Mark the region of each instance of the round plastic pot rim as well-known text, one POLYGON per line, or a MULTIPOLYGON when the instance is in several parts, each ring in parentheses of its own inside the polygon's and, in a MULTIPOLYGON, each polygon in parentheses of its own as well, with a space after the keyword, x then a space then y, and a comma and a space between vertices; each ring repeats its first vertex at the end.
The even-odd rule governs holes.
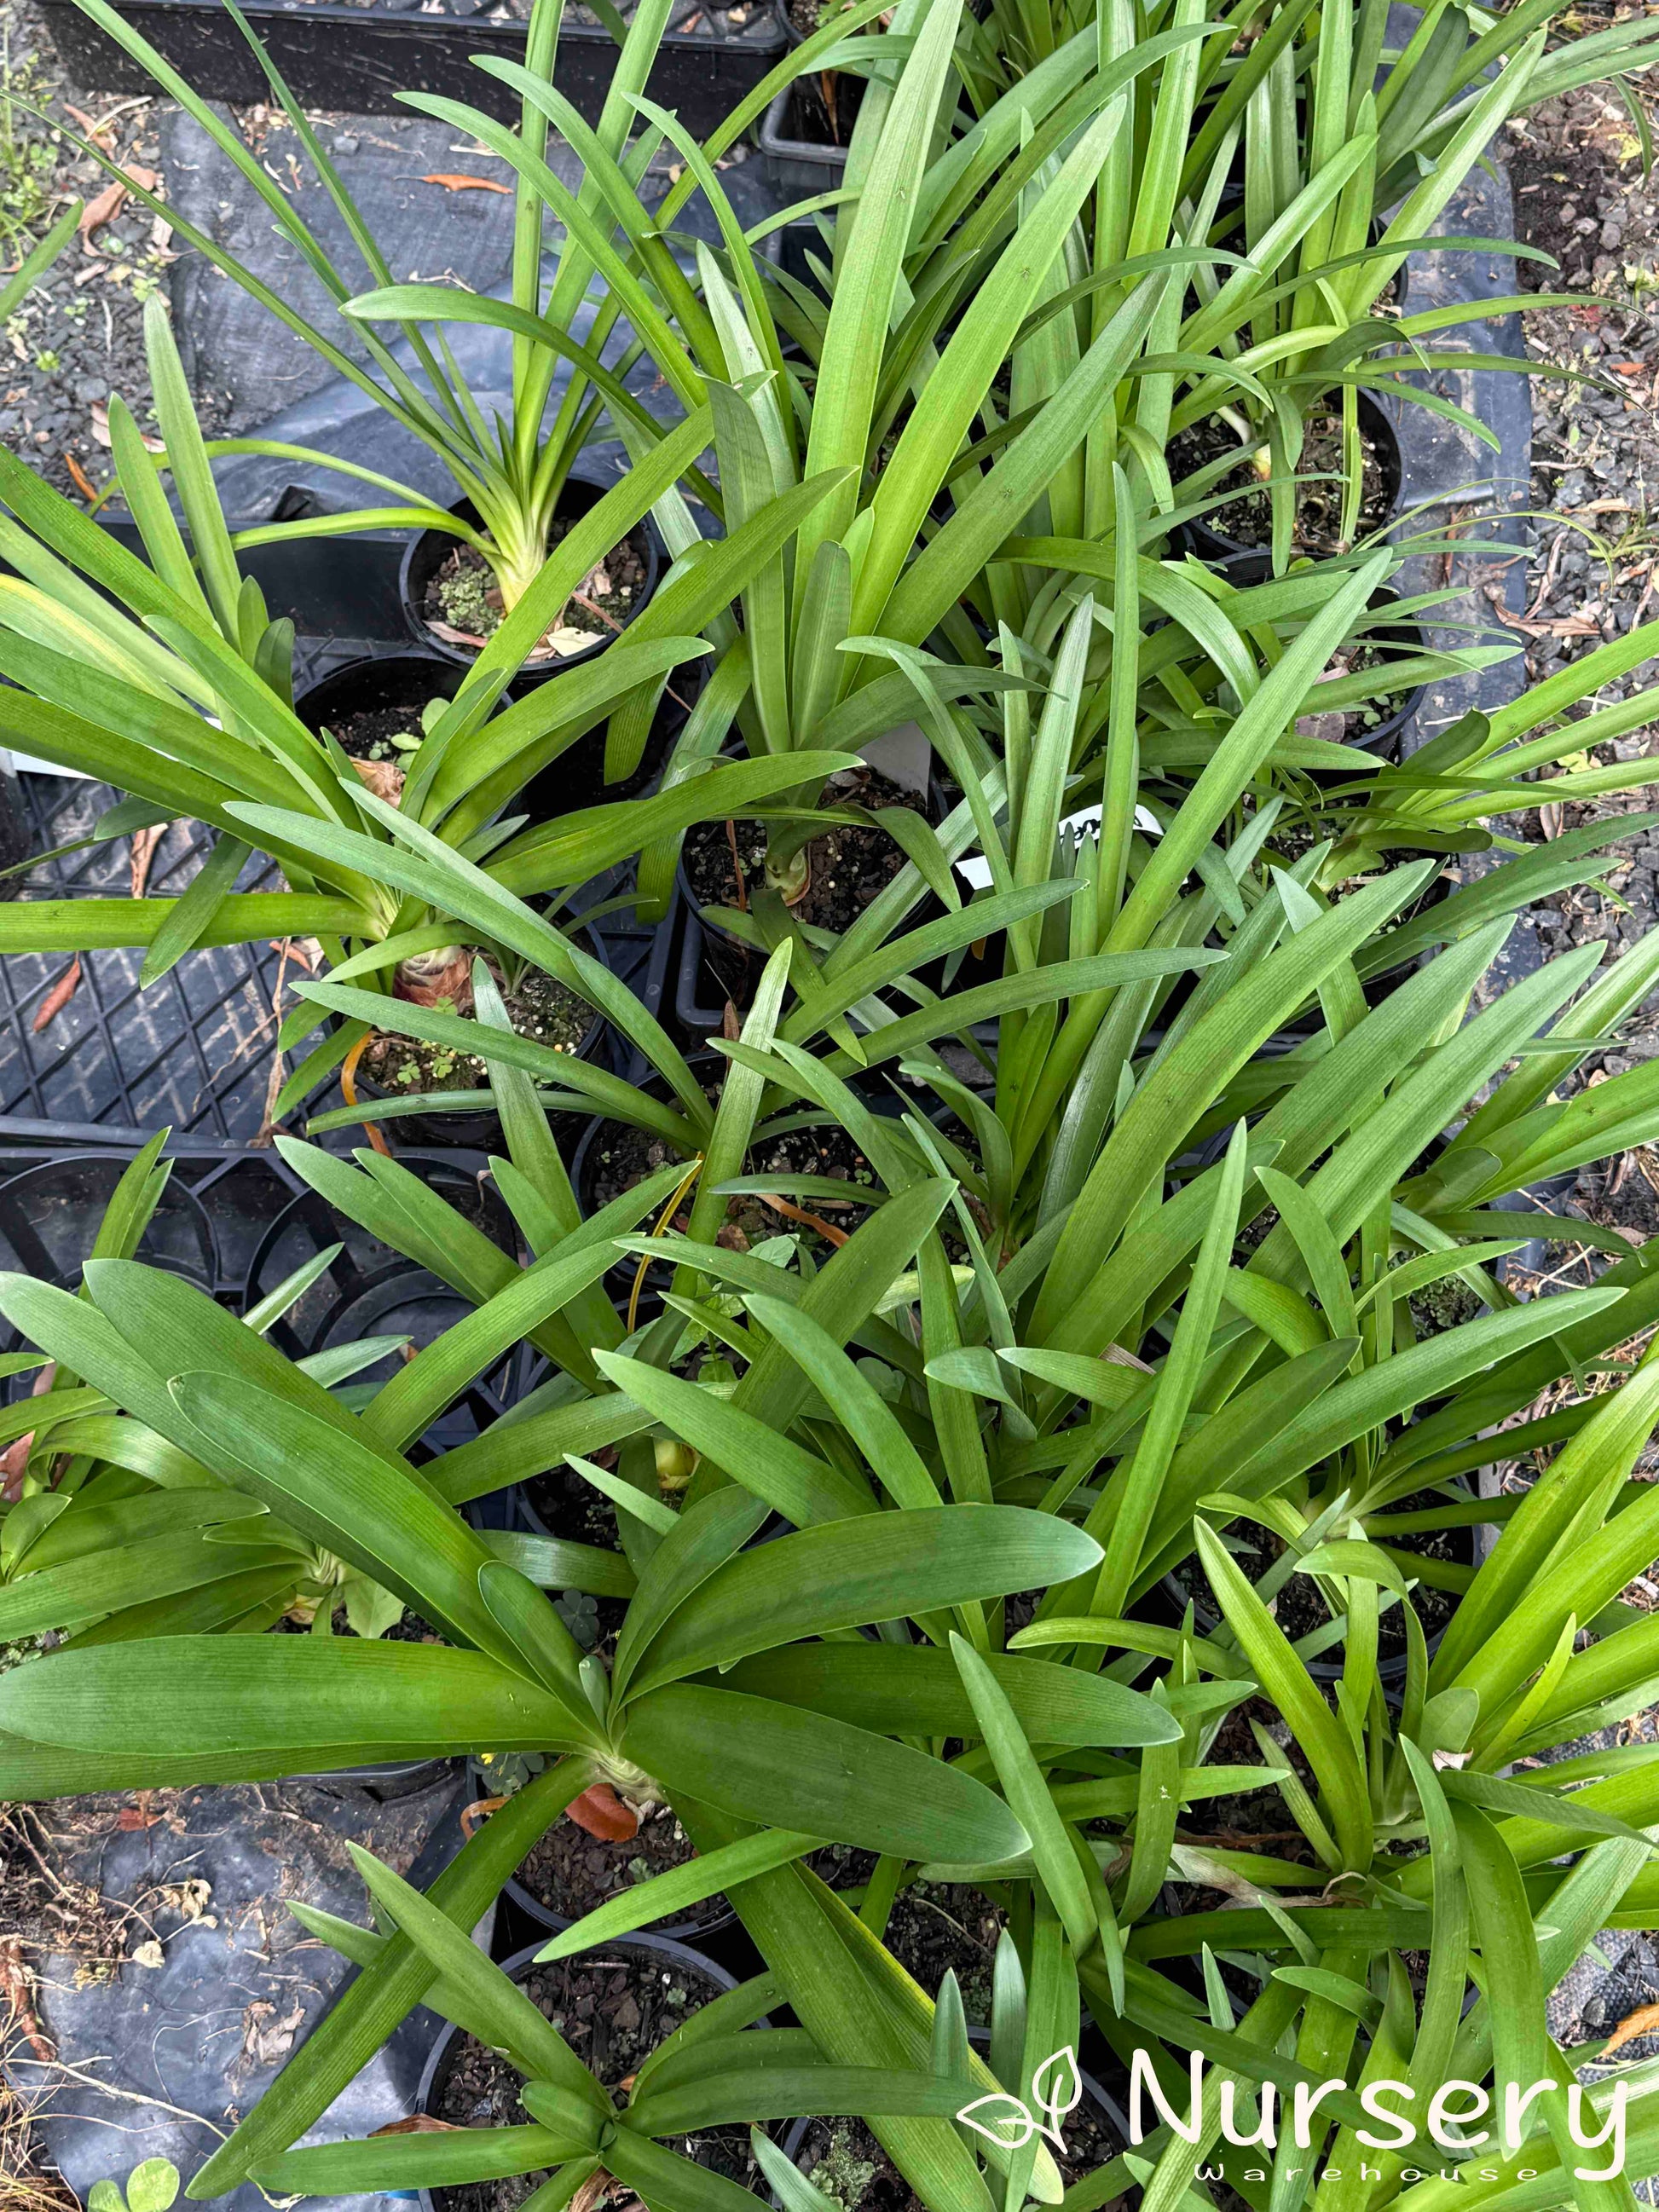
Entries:
MULTIPOLYGON (((404 548, 398 569, 398 594, 410 638, 417 649, 467 672, 476 664, 481 649, 453 646, 433 634, 416 600, 416 573, 431 541, 441 541, 448 548, 462 542, 437 529, 413 532, 404 548)), ((512 678, 513 687, 532 686, 597 659, 652 601, 661 572, 661 554, 657 531, 647 515, 623 535, 640 534, 645 542, 647 573, 644 588, 617 633, 597 638, 592 645, 570 655, 549 659, 544 664, 525 662, 512 678)), ((619 481, 578 461, 567 475, 566 485, 592 492, 594 497, 582 502, 585 514, 619 481)), ((469 499, 453 501, 448 511, 465 520, 476 520, 476 511, 469 499)))
MULTIPOLYGON (((701 1974, 723 1995, 738 1986, 735 1976, 693 1946, 673 1938, 641 1930, 615 1938, 600 1948, 609 1952, 641 1948, 701 1974)), ((414 2101, 415 2112, 425 2115, 441 2062, 453 2042, 464 2032, 454 2022, 441 2022, 422 2070, 414 2101)), ((525 1979, 545 1942, 527 1946, 500 1963, 501 1970, 516 1981, 525 1979)), ((417 2191, 421 2212, 442 2212, 431 2191, 423 2187, 417 2191)), ((553 1922, 550 1931, 556 1933, 574 1923, 567 1920, 553 1922)), ((570 1963, 579 1964, 585 1954, 577 1954, 570 1963)))
MULTIPOLYGON (((699 1940, 724 1931, 736 1921, 738 1915, 721 1893, 704 1902, 710 1908, 719 1907, 708 1920, 685 1917, 659 1924, 653 1922, 636 1933, 694 1950, 699 1940)), ((558 1933, 574 1923, 569 1916, 561 1914, 532 1893, 515 1872, 506 1882, 502 1893, 528 1917, 550 1933, 558 1933)), ((469 1761, 469 1771, 480 1785, 489 1780, 475 1759, 469 1761)), ((516 1486, 521 1511, 528 1520, 530 1510, 520 1486, 516 1486)), ((520 1955, 534 1958, 534 1948, 520 1955)))

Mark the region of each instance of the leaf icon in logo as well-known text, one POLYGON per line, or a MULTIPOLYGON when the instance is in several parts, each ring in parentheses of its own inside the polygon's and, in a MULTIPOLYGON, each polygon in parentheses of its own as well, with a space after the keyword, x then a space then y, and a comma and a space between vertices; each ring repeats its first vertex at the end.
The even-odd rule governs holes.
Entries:
POLYGON ((1032 2106, 1045 2115, 1046 2124, 1040 2124, 1041 2132, 1058 2148, 1063 2149, 1060 2123, 1080 2104, 1084 2089, 1073 2047, 1068 2045, 1041 2063, 1030 2079, 1032 2106))
POLYGON ((955 2118, 1001 2148, 1013 2150, 1023 2148, 1038 2131, 1038 2126, 1020 2100, 1006 2091, 994 2091, 959 2109, 955 2118))

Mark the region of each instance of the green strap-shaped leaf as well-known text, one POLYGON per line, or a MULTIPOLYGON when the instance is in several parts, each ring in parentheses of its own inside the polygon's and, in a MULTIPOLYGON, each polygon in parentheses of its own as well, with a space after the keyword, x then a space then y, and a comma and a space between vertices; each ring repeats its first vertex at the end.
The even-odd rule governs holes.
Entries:
POLYGON ((1266 1694, 1272 1698, 1301 1743, 1319 1780, 1346 1867, 1368 1869, 1373 1854, 1369 1790, 1352 1744, 1266 1607, 1208 1525, 1200 1520, 1194 1528, 1199 1554, 1226 1617, 1266 1694))
POLYGON ((1038 1878, 1062 1922, 1075 1955, 1080 1958, 1092 1948, 1099 1932, 1098 1920, 1068 1837, 1014 1710, 988 1666, 959 1635, 952 1633, 950 1649, 971 1703, 978 1726, 1008 1805, 1028 1834, 1038 1878))
POLYGON ((264 2157, 250 2170, 250 2176, 262 2189, 287 2195, 331 2195, 383 2192, 406 2193, 419 2188, 441 2188, 530 2173, 580 2157, 587 2148, 580 2137, 538 2124, 413 2133, 311 2146, 264 2157))
POLYGON ((951 1505, 896 1514, 869 1514, 800 1531, 740 1554, 716 1568, 672 1615, 631 1676, 629 1695, 813 1634, 921 1613, 981 1598, 1005 1595, 1079 1573, 1100 1557, 1093 1539, 1055 1516, 1011 1507, 951 1505))
POLYGON ((493 1962, 447 1914, 361 1845, 348 1844, 353 1861, 374 1898, 428 1960, 448 1988, 465 1999, 473 2032, 507 2053, 522 2073, 554 2084, 590 2113, 594 2128, 611 2113, 611 2104, 598 2081, 530 1996, 493 1962))
POLYGON ((876 1504, 866 1486, 808 1451, 738 1407, 679 1377, 622 1354, 597 1353, 597 1364, 616 1388, 737 1481, 799 1526, 874 1513, 876 1504))
POLYGON ((537 1955, 544 1960, 573 1956, 653 1923, 678 1917, 694 1905, 812 1850, 823 1838, 788 1830, 769 1830, 716 1850, 632 1887, 597 1907, 554 1937, 537 1955))
POLYGON ((561 1704, 483 1654, 441 1647, 342 1638, 176 1637, 83 1650, 70 1647, 0 1679, 0 1730, 49 1748, 94 1754, 111 1778, 102 1787, 167 1786, 198 1756, 222 1762, 225 1774, 256 1778, 326 1765, 339 1767, 376 1759, 464 1755, 476 1747, 535 1751, 570 1744, 570 1717, 561 1704))
MULTIPOLYGON (((803 1642, 738 1662, 721 1675, 726 1685, 817 1710, 885 1734, 950 1736, 971 1734, 975 1713, 949 1652, 923 1644, 885 1644, 858 1642, 803 1642)), ((1141 1693, 1087 1669, 1036 1663, 996 1652, 981 1656, 1027 1737, 1034 1744, 1125 1747, 1177 1739, 1176 1723, 1141 1693)))
POLYGON ((821 1833, 829 1839, 915 1860, 945 1847, 959 1863, 995 1863, 1020 1856, 1029 1846, 1024 1826, 997 1796, 965 1773, 901 1744, 820 1714, 701 1684, 675 1684, 636 1698, 628 1708, 622 1750, 678 1797, 681 1793, 741 1820, 821 1833))

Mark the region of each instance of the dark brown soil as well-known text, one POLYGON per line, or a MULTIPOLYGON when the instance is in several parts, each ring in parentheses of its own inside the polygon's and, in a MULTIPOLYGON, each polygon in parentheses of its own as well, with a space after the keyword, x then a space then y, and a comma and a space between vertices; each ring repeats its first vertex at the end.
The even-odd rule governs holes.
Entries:
MULTIPOLYGON (((668 2036, 720 1992, 714 1982, 684 1962, 623 1941, 580 1958, 532 1966, 520 1984, 580 2057, 613 2093, 668 2036)), ((505 2058, 466 2034, 453 2041, 425 2108, 432 2116, 463 2126, 521 2125, 531 2118, 520 2102, 520 2077, 505 2058)), ((738 2185, 753 2188, 757 2172, 744 2128, 729 2125, 674 2142, 673 2147, 738 2185)), ((434 2191, 435 2212, 515 2212, 546 2176, 539 2173, 434 2191)))
MULTIPOLYGON (((383 1092, 392 1096, 488 1087, 489 1066, 481 1057, 420 1040, 379 1033, 370 1039, 359 1062, 359 1072, 383 1092)), ((521 1036, 575 1056, 592 1022, 592 1010, 576 994, 541 969, 527 968, 504 1001, 514 1030, 521 1036)))
POLYGON ((419 711, 412 707, 386 707, 362 709, 328 726, 330 732, 349 757, 368 761, 383 761, 405 765, 419 744, 422 732, 419 711))
MULTIPOLYGON (((809 882, 805 895, 793 910, 801 921, 842 934, 903 866, 905 857, 899 845, 879 827, 837 823, 811 841, 807 848, 809 882)), ((723 820, 696 824, 686 834, 684 853, 687 879, 700 906, 748 905, 751 891, 763 884, 768 823, 739 819, 729 826, 723 820), (742 880, 741 897, 733 862, 733 838, 742 880)), ((872 769, 865 768, 840 774, 825 784, 817 802, 822 805, 846 803, 875 810, 899 805, 926 814, 926 796, 900 786, 872 769)))
MULTIPOLYGON (((527 659, 532 663, 584 652, 598 639, 614 635, 641 607, 648 572, 648 545, 642 531, 635 529, 592 569, 527 659)), ((449 643, 483 645, 502 620, 502 597, 483 556, 470 545, 458 544, 431 574, 422 605, 422 614, 449 643)), ((569 525, 556 520, 549 535, 549 551, 560 542, 569 525)))
MULTIPOLYGON (((968 2021, 977 2026, 989 2023, 994 1953, 1006 1916, 972 1886, 917 1881, 902 1889, 894 1901, 883 1941, 890 1953, 930 1996, 936 1996, 947 1970, 955 1970, 968 2021)), ((812 1870, 836 1890, 860 1889, 876 1864, 874 1855, 844 1845, 830 1845, 811 1856, 812 1870)))
MULTIPOLYGON (((416 1613, 406 1608, 401 1618, 378 1639, 382 1642, 444 1644, 447 1640, 416 1613)), ((311 1624, 285 1613, 270 1632, 280 1634, 312 1634, 311 1624)), ((338 1636, 353 1635, 344 1604, 337 1606, 332 1615, 332 1633, 338 1636)))
MULTIPOLYGON (((745 1174, 776 1172, 782 1182, 808 1175, 830 1177, 850 1186, 848 1200, 781 1200, 812 1218, 803 1224, 766 1203, 762 1194, 734 1194, 729 1200, 720 1241, 739 1252, 781 1234, 798 1234, 817 1257, 826 1257, 835 1239, 826 1239, 814 1222, 851 1234, 869 1210, 851 1194, 860 1183, 874 1183, 873 1170, 849 1135, 837 1125, 829 1124, 785 1131, 754 1145, 745 1160, 745 1174)), ((622 1124, 603 1123, 589 1155, 590 1212, 625 1193, 677 1156, 660 1136, 622 1124)), ((689 1200, 671 1225, 682 1231, 690 1224, 689 1200)))
MULTIPOLYGON (((809 2120, 796 2160, 808 2179, 847 2212, 921 2212, 921 2202, 863 2122, 852 2118, 809 2120)), ((1088 2096, 1061 2124, 1066 2148, 1057 2161, 1068 2187, 1098 2170, 1127 2147, 1109 2114, 1088 2096)))
MULTIPOLYGON (((517 1880, 528 1893, 557 1916, 574 1921, 623 1890, 685 1863, 696 1854, 670 1809, 660 1807, 645 1816, 635 1838, 613 1843, 592 1837, 568 1819, 560 1819, 543 1836, 518 1870, 517 1880)), ((675 1918, 708 1929, 730 1917, 730 1907, 719 1894, 675 1918)))
MULTIPOLYGON (((1312 1851, 1295 1824, 1277 1784, 1268 1784, 1201 1801, 1182 1809, 1176 1831, 1180 1837, 1194 1843, 1255 1852, 1295 1862, 1311 1861, 1312 1851)), ((1311 1788, 1311 1771, 1277 1710, 1267 1698, 1256 1696, 1226 1713, 1205 1761, 1209 1766, 1289 1764, 1311 1788), (1249 1724, 1252 1718, 1270 1735, 1275 1747, 1272 1761, 1264 1760, 1249 1724)), ((1206 1910, 1213 1903, 1213 1894, 1196 1885, 1169 1885, 1179 1911, 1206 1910)))
MULTIPOLYGON (((1310 418, 1295 475, 1319 478, 1299 485, 1293 543, 1296 551, 1311 554, 1334 554, 1347 549, 1340 537, 1343 465, 1340 417, 1327 415, 1310 418)), ((1242 546, 1266 546, 1271 544, 1271 495, 1262 488, 1253 461, 1244 459, 1212 488, 1212 493, 1242 492, 1204 518, 1212 531, 1242 546)), ((1179 496, 1182 478, 1224 453, 1237 450, 1237 441, 1226 422, 1213 416, 1182 431, 1171 443, 1168 459, 1179 496)), ((1391 498, 1382 456, 1361 425, 1364 485, 1357 530, 1361 538, 1381 527, 1389 519, 1391 498)))
MULTIPOLYGON (((1274 1618, 1285 1635, 1293 1643, 1324 1626, 1331 1618, 1312 1577, 1297 1573, 1280 1589, 1273 1606, 1274 1618)), ((1459 1563, 1468 1559, 1468 1530, 1455 1528, 1389 1538, 1389 1547, 1428 1559, 1459 1563)), ((1431 1641, 1443 1631, 1456 1607, 1456 1594, 1419 1582, 1408 1598, 1431 1641)), ((1220 1613, 1210 1582, 1196 1559, 1189 1559, 1174 1570, 1176 1583, 1194 1601, 1200 1620, 1214 1624, 1220 1613)), ((1282 1556, 1285 1546, 1273 1532, 1251 1525, 1247 1534, 1258 1548, 1254 1558, 1245 1555, 1238 1563, 1253 1583, 1282 1556)), ((1385 1658, 1403 1656, 1407 1646, 1400 1609, 1396 1604, 1381 1616, 1378 1632, 1378 1655, 1385 1658)), ((1426 1492, 1389 1506, 1389 1516, 1430 1510, 1446 1501, 1426 1492)), ((1328 1664, 1340 1664, 1340 1644, 1320 1656, 1328 1664)))

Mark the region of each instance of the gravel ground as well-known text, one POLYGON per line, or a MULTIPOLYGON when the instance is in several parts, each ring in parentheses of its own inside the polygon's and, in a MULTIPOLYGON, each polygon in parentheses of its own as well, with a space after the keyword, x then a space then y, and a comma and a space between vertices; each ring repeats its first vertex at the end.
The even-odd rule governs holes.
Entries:
MULTIPOLYGON (((66 494, 102 486, 111 473, 109 453, 100 436, 110 393, 118 391, 147 429, 153 422, 142 343, 143 302, 165 283, 174 257, 166 222, 131 198, 70 247, 4 328, 0 358, 0 438, 66 494)), ((21 228, 33 240, 70 199, 109 207, 107 173, 73 142, 76 135, 92 138, 147 185, 159 173, 161 102, 83 92, 67 82, 33 0, 3 0, 0 22, 0 268, 17 266, 21 228)), ((224 427, 212 392, 197 394, 209 428, 224 427)))
MULTIPOLYGON (((1534 291, 1582 295, 1569 306, 1540 307, 1524 318, 1534 358, 1574 376, 1535 379, 1531 580, 1526 616, 1528 679, 1537 683, 1641 623, 1659 620, 1659 177, 1644 177, 1639 135, 1618 93, 1588 87, 1510 125, 1509 159, 1519 238, 1555 257, 1559 270, 1522 263, 1522 283, 1534 291)), ((1651 927, 1659 908, 1659 829, 1617 839, 1605 882, 1558 895, 1535 918, 1545 953, 1601 940, 1613 959, 1651 927)), ((1659 1159, 1643 1147, 1611 1164, 1584 1170, 1567 1205, 1642 1240, 1659 1225, 1659 1159)), ((1534 810, 1518 817, 1520 835, 1540 842, 1595 819, 1608 822, 1652 809, 1657 794, 1650 780, 1630 794, 1534 810)), ((1632 1016, 1611 1048, 1588 1060, 1577 1080, 1594 1081, 1659 1055, 1659 995, 1632 1016)), ((1584 757, 1641 763, 1659 757, 1659 721, 1584 757)), ((1659 680, 1658 659, 1606 685, 1585 708, 1610 705, 1659 680)), ((1659 82, 1650 76, 1632 88, 1651 119, 1659 105, 1659 82)), ((1589 31, 1612 18, 1583 9, 1568 22, 1589 31)))

